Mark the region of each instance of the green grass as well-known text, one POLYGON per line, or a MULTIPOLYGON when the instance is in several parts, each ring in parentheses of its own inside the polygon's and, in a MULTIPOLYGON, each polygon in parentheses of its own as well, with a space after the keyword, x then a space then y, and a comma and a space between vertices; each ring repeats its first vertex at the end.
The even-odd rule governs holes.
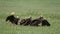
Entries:
POLYGON ((0 0, 0 34, 60 34, 60 0, 0 0), (40 26, 38 27, 30 26, 26 26, 14 25, 9 22, 6 22, 5 20, 8 15, 10 15, 11 12, 16 12, 15 16, 17 16, 18 15, 21 19, 27 17, 31 15, 33 19, 37 18, 42 15, 42 16, 48 20, 50 22, 51 26, 49 27, 45 26, 45 27, 40 26))

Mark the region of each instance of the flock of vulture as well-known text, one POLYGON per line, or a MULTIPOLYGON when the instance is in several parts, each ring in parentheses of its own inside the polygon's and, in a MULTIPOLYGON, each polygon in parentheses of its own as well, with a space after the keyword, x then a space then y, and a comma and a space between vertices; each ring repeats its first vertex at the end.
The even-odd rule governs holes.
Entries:
POLYGON ((32 26, 39 26, 40 23, 41 25, 42 26, 50 26, 50 24, 47 20, 42 17, 40 17, 36 19, 33 19, 32 21, 32 17, 27 18, 23 19, 18 19, 20 18, 13 16, 15 15, 10 15, 6 17, 6 23, 8 21, 12 23, 13 24, 14 24, 18 25, 19 22, 19 25, 27 26, 29 25, 32 26))

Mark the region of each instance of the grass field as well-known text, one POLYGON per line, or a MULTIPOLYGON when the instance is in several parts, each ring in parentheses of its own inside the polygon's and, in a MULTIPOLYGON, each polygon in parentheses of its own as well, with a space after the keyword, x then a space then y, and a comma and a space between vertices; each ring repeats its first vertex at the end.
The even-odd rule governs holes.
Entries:
POLYGON ((60 0, 0 0, 0 34, 60 34, 60 0), (17 16, 17 15, 21 18, 27 17, 31 15, 33 19, 37 18, 42 15, 44 18, 45 18, 50 22, 51 26, 49 27, 45 26, 45 27, 40 26, 38 27, 30 26, 26 26, 14 25, 9 22, 6 22, 5 20, 8 15, 10 15, 11 12, 16 12, 15 16, 17 16))

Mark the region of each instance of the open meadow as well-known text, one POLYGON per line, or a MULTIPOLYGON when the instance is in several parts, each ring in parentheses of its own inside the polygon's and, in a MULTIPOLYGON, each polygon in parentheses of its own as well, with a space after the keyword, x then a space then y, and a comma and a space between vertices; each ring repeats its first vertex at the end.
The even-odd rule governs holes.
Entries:
POLYGON ((60 0, 0 0, 0 34, 60 34, 60 0), (16 13, 15 16, 19 16, 19 18, 22 18, 20 19, 30 16, 33 18, 31 19, 35 19, 41 16, 41 15, 48 20, 51 25, 50 27, 44 26, 46 27, 41 26, 37 27, 31 26, 26 26, 14 25, 9 22, 10 21, 6 22, 5 20, 8 15, 10 15, 11 12, 15 12, 16 13))

